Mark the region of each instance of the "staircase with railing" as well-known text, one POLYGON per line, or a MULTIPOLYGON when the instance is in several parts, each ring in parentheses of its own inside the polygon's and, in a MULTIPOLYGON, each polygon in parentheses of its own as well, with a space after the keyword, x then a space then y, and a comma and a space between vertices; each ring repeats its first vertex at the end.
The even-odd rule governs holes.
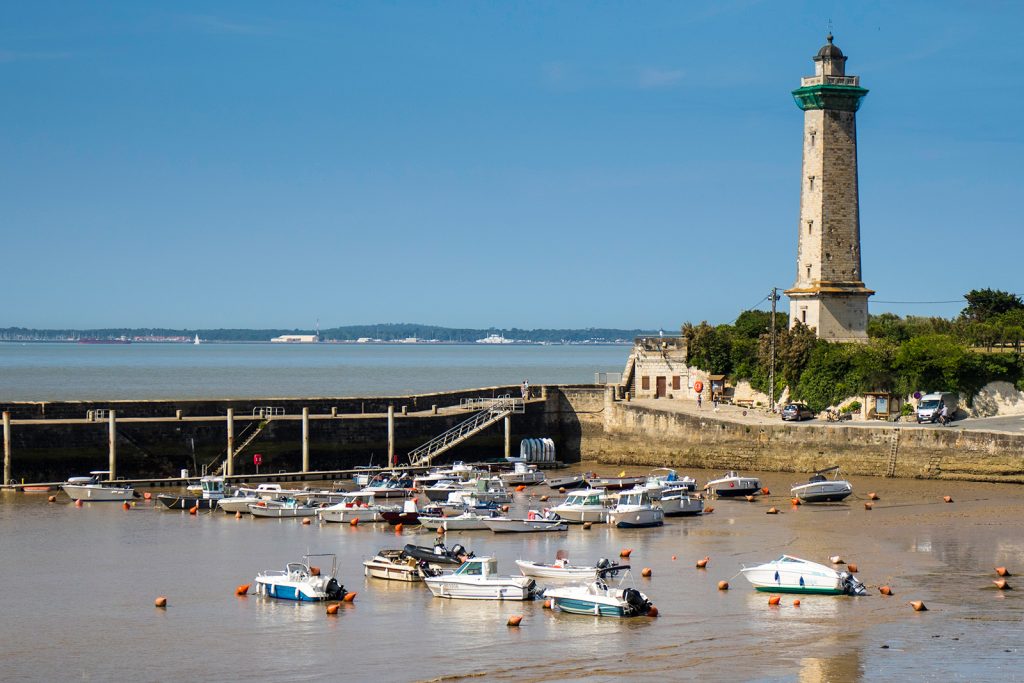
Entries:
MULTIPOLYGON (((234 456, 237 456, 260 435, 269 423, 269 420, 262 420, 257 423, 252 422, 238 435, 242 439, 241 444, 234 449, 234 456)), ((210 466, 220 461, 219 465, 216 468, 209 476, 218 476, 222 475, 226 466, 227 460, 224 456, 226 451, 220 454, 211 462, 204 466, 204 471, 208 470, 210 466)))
POLYGON ((484 402, 484 407, 470 417, 411 451, 408 456, 410 465, 416 467, 429 465, 435 457, 468 439, 511 414, 520 414, 525 412, 524 400, 506 395, 484 402))

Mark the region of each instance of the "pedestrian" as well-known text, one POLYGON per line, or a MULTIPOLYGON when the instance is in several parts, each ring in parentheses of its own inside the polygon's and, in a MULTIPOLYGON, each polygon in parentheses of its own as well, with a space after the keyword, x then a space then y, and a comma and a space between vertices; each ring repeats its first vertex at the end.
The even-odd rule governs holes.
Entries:
POLYGON ((698 392, 697 394, 696 401, 699 410, 702 406, 702 392, 698 392))
POLYGON ((717 411, 719 406, 719 394, 713 392, 713 407, 715 411, 717 411))
POLYGON ((524 379, 521 388, 522 399, 525 401, 529 398, 529 387, 528 380, 524 379))

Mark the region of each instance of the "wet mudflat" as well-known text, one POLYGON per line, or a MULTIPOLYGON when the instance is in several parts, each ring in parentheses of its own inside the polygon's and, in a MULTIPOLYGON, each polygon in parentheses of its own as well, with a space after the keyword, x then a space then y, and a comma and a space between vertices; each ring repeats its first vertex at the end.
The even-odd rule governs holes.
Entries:
MULTIPOLYGON (((915 680, 999 680, 1018 678, 1024 643, 1024 591, 998 591, 992 582, 996 565, 1024 571, 1024 489, 1011 485, 854 478, 855 496, 842 504, 790 506, 788 489, 800 475, 769 473, 760 476, 772 494, 754 501, 718 500, 710 516, 670 519, 662 529, 571 528, 564 534, 496 535, 489 532, 451 533, 448 540, 497 557, 502 571, 514 573, 514 559, 550 559, 563 547, 579 565, 631 548, 634 581, 659 607, 660 617, 614 620, 554 613, 541 604, 451 601, 431 597, 425 587, 364 578, 361 563, 380 549, 412 542, 429 545, 434 533, 407 529, 400 536, 384 525, 302 525, 299 520, 239 519, 220 513, 167 512, 141 501, 128 512, 115 504, 70 505, 63 494, 51 505, 44 494, 4 494, 0 502, 0 574, 6 579, 0 602, 0 680, 315 680, 326 679, 403 681, 484 677, 489 680, 709 680, 842 681, 911 677, 915 680), (737 573, 741 566, 766 562, 784 553, 824 563, 834 554, 858 565, 858 576, 870 586, 868 597, 801 596, 799 608, 788 595, 774 608, 737 573), (332 618, 322 606, 234 596, 234 588, 264 569, 280 569, 306 552, 337 552, 342 583, 360 595, 332 618), (869 512, 862 505, 871 490, 881 497, 869 512), (906 603, 923 599, 930 611, 916 613, 906 603), (505 626, 511 614, 525 615, 519 629, 505 626), (170 598, 166 610, 152 607, 157 594, 170 598), (896 595, 883 598, 876 588, 888 583, 896 595), (712 559, 705 570, 693 566, 705 554, 712 559), (653 569, 649 580, 639 577, 642 566, 653 569), (724 578, 732 590, 716 590, 724 578), (764 514, 774 504, 781 514, 764 514)), ((536 497, 553 493, 544 486, 517 493, 512 513, 543 505, 536 497)), ((689 471, 701 483, 721 473, 689 471)))

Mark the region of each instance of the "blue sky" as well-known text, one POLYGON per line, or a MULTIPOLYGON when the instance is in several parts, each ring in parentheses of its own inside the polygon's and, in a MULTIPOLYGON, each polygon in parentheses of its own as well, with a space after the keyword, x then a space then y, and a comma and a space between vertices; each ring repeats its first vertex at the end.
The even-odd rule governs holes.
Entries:
MULTIPOLYGON (((955 300, 975 286, 1021 291, 1023 51, 1019 44, 1024 5, 1011 2, 316 2, 4 2, 0 39, 0 210, 5 298, 0 326, 310 327, 391 321, 478 327, 677 327, 683 320, 725 322, 795 276, 802 115, 790 97, 831 25, 851 72, 871 91, 858 114, 864 279, 879 301, 955 300)), ((873 303, 872 311, 953 315, 962 306, 873 303)))

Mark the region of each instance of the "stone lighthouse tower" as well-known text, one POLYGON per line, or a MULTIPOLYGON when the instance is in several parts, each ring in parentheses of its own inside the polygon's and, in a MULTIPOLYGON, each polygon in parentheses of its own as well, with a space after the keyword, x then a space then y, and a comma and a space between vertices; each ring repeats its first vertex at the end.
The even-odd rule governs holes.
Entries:
POLYGON ((815 75, 801 78, 801 86, 792 93, 797 104, 804 113, 803 152, 796 282, 785 294, 790 298, 790 325, 799 321, 815 329, 819 338, 831 341, 854 341, 867 339, 868 297, 875 293, 864 286, 861 267, 856 124, 855 116, 862 99, 869 92, 860 86, 859 77, 845 75, 846 58, 828 34, 827 42, 814 57, 815 75))

